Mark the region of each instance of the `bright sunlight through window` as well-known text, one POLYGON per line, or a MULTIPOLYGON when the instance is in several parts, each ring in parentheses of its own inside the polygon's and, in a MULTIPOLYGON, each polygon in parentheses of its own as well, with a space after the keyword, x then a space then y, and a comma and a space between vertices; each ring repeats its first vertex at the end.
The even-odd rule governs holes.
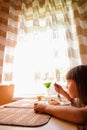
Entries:
MULTIPOLYGON (((48 30, 45 32, 37 32, 39 33, 34 32, 30 34, 24 36, 22 32, 20 36, 19 34, 19 38, 18 43, 15 50, 15 58, 14 71, 15 89, 15 95, 16 97, 19 96, 25 97, 26 96, 38 94, 44 94, 46 93, 46 89, 43 85, 44 80, 51 80, 51 82, 55 82, 53 81, 58 80, 56 76, 56 70, 59 70, 60 68, 61 74, 63 73, 65 73, 69 65, 68 64, 67 52, 67 48, 65 32, 64 32, 65 30, 61 28, 61 30, 57 32, 58 31, 54 32, 52 30, 48 30)), ((53 95, 55 92, 53 86, 52 89, 53 95)))

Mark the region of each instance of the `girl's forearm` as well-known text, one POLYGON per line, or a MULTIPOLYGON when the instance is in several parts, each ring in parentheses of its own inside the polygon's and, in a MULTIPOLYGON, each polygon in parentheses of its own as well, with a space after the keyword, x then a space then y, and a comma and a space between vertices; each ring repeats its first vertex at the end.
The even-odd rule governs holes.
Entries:
POLYGON ((61 94, 69 101, 70 101, 72 106, 76 106, 76 101, 72 98, 71 98, 67 92, 63 90, 61 94))
POLYGON ((69 100, 71 103, 73 99, 71 98, 67 92, 63 90, 61 94, 68 100, 69 100))
POLYGON ((45 112, 57 118, 65 120, 71 122, 75 123, 80 124, 84 123, 83 117, 81 115, 81 111, 80 113, 79 108, 77 108, 70 106, 60 106, 56 107, 58 106, 52 106, 54 107, 50 106, 52 107, 48 106, 45 108, 45 112))

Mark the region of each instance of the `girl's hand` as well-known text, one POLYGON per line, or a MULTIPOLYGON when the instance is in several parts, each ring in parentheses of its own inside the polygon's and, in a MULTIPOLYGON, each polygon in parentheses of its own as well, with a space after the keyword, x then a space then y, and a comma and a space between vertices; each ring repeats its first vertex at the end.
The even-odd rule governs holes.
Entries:
POLYGON ((35 103, 34 106, 34 111, 37 112, 41 113, 45 113, 46 104, 42 103, 35 103))
POLYGON ((54 85, 56 92, 59 92, 57 93, 62 94, 64 91, 61 85, 60 85, 56 83, 54 83, 54 85))

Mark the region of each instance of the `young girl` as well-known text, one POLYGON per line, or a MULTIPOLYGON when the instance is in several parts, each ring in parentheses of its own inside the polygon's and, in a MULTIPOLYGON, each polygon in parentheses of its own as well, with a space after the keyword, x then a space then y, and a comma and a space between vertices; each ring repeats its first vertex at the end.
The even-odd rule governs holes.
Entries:
POLYGON ((71 122, 76 123, 82 125, 87 125, 87 65, 80 65, 78 66, 77 66, 73 68, 66 74, 67 86, 66 86, 68 90, 68 94, 67 92, 63 90, 62 86, 56 83, 54 85, 56 91, 66 97, 71 103, 72 104, 68 106, 54 105, 45 104, 37 103, 34 104, 34 108, 35 112, 46 113, 51 115, 57 118, 65 120, 71 122))

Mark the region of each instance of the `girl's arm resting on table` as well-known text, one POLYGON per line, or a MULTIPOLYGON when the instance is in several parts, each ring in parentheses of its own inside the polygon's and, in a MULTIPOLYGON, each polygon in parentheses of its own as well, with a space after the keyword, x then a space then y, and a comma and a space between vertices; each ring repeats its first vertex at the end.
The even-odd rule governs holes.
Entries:
POLYGON ((71 122, 79 124, 85 124, 83 125, 87 124, 87 107, 78 108, 71 106, 55 106, 51 105, 39 104, 35 104, 34 106, 34 110, 37 112, 50 114, 51 115, 57 118, 65 120, 71 122))
POLYGON ((79 124, 87 124, 87 107, 82 108, 78 108, 71 106, 48 106, 45 108, 45 112, 58 118, 68 121, 79 124))

